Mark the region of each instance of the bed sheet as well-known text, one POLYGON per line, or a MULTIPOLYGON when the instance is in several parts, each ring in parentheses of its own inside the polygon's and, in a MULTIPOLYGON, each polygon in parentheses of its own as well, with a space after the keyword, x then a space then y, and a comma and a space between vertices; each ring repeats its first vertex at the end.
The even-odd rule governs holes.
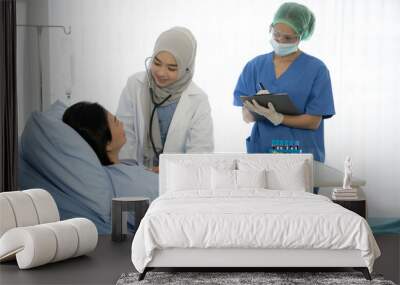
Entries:
POLYGON ((224 191, 186 191, 166 193, 155 200, 151 205, 140 225, 132 243, 132 262, 138 271, 142 272, 148 263, 152 260, 154 249, 177 248, 269 248, 280 249, 284 248, 295 249, 359 249, 368 269, 372 271, 374 260, 379 256, 380 252, 369 226, 364 218, 332 202, 326 197, 305 192, 258 189, 247 189, 239 191, 229 191, 224 191))

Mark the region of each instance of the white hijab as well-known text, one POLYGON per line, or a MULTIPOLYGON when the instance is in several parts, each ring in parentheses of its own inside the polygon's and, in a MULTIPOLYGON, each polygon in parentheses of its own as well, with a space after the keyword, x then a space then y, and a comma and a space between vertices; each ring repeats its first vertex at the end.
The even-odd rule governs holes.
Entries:
MULTIPOLYGON (((150 84, 153 90, 154 98, 155 103, 159 104, 170 95, 172 96, 162 105, 164 106, 175 102, 179 100, 181 95, 191 82, 194 74, 195 59, 197 47, 197 42, 190 30, 183 27, 174 27, 161 33, 156 41, 152 57, 153 61, 156 55, 163 51, 169 52, 174 56, 177 63, 178 71, 177 81, 168 86, 160 88, 156 84, 151 74, 148 73, 150 84)), ((149 133, 144 137, 146 137, 144 153, 144 164, 148 166, 153 166, 154 152, 151 143, 149 133)), ((160 132, 158 117, 156 111, 153 121, 153 140, 157 150, 159 152, 163 149, 160 132)), ((146 121, 150 123, 150 115, 154 106, 150 100, 149 113, 148 111, 146 121)))

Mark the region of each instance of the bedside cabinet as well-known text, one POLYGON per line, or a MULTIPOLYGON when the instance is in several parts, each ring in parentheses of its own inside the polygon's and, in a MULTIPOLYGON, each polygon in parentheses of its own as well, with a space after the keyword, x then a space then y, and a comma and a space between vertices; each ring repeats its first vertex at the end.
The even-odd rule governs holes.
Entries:
POLYGON ((336 200, 332 199, 333 202, 338 204, 345 208, 350 210, 356 213, 364 218, 366 218, 366 201, 365 199, 349 200, 336 200))
POLYGON ((366 197, 362 189, 363 188, 359 188, 359 193, 358 191, 359 198, 354 200, 343 200, 337 199, 339 200, 332 199, 332 192, 333 188, 329 187, 323 187, 325 188, 321 188, 318 194, 321 195, 325 196, 332 200, 333 202, 338 204, 347 209, 352 211, 356 213, 364 218, 366 218, 367 215, 366 210, 366 197))

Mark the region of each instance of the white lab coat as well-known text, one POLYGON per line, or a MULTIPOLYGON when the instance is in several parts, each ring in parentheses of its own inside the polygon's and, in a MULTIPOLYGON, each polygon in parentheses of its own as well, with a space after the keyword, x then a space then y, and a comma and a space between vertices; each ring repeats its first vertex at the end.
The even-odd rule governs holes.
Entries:
MULTIPOLYGON (((186 90, 182 94, 170 124, 164 147, 164 153, 208 153, 213 152, 214 148, 213 125, 211 115, 211 110, 207 95, 192 81, 186 90)), ((147 78, 145 72, 141 72, 133 75, 129 78, 120 98, 119 104, 117 112, 117 117, 123 122, 127 141, 120 153, 120 159, 133 159, 142 165, 144 152, 144 137, 148 134, 149 122, 144 120, 146 112, 149 112, 150 97, 147 78)))

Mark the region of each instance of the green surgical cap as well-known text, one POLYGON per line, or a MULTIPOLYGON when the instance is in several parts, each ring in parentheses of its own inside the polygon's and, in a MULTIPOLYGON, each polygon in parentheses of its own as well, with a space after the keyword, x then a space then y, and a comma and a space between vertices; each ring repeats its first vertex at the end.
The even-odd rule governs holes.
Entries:
POLYGON ((286 24, 292 28, 300 37, 300 40, 305 40, 309 38, 312 34, 314 29, 315 23, 315 18, 313 13, 305 6, 297 3, 292 2, 288 2, 281 5, 277 11, 274 17, 273 21, 273 25, 280 23, 286 24))

